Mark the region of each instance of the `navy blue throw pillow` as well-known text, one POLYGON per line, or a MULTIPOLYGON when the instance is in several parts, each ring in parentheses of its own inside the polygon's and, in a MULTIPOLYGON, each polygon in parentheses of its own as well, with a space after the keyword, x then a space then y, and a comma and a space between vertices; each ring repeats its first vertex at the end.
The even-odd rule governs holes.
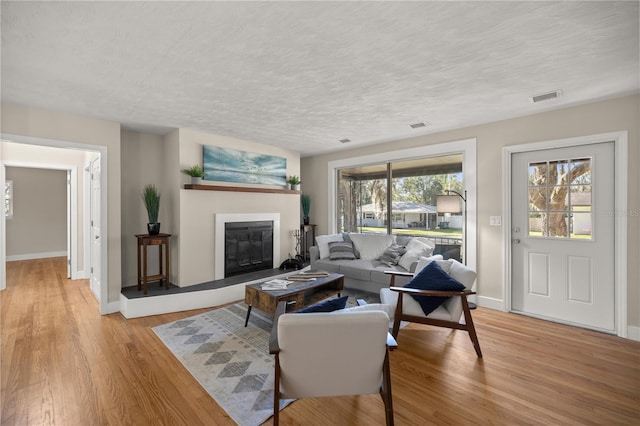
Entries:
MULTIPOLYGON (((465 289, 464 285, 448 275, 435 261, 432 261, 417 274, 405 287, 410 288, 425 290, 456 291, 461 291, 465 289)), ((449 298, 447 297, 421 296, 411 294, 420 305, 425 315, 428 315, 449 298)))
POLYGON ((303 308, 295 313, 302 313, 325 312, 331 312, 337 310, 344 309, 346 306, 348 295, 346 295, 341 297, 328 299, 313 305, 303 308))

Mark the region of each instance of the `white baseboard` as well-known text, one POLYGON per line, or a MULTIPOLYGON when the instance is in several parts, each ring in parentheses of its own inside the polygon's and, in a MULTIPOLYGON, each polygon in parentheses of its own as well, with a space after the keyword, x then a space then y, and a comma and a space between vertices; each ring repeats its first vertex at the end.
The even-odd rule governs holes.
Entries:
POLYGON ((6 261, 12 261, 29 260, 46 258, 59 257, 67 257, 67 251, 60 251, 56 252, 34 253, 15 255, 10 255, 6 256, 6 261))
POLYGON ((501 311, 505 312, 504 301, 501 299, 497 299, 481 296, 477 296, 477 302, 478 306, 485 308, 501 311))
POLYGON ((627 329, 627 338, 632 340, 639 341, 640 341, 640 327, 634 326, 628 326, 627 329))

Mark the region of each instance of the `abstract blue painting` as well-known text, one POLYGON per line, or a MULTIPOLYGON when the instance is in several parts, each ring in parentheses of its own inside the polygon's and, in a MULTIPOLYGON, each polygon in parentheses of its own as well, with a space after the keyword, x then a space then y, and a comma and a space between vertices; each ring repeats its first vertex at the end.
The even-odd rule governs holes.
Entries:
POLYGON ((257 184, 274 185, 286 185, 286 158, 231 149, 205 145, 203 148, 203 163, 205 175, 204 180, 257 184))

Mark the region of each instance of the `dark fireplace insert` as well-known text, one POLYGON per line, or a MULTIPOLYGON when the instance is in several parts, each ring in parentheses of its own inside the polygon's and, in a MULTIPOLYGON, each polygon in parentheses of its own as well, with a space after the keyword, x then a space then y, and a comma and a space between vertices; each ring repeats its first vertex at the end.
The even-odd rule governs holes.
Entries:
POLYGON ((250 222, 231 222, 225 223, 225 278, 228 277, 261 270, 273 268, 273 221, 254 221, 250 222))

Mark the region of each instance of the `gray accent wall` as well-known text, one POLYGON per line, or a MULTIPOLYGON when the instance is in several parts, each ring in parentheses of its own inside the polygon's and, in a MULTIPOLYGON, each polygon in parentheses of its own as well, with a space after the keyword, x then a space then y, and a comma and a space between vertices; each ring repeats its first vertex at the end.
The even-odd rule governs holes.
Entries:
POLYGON ((13 217, 6 222, 7 242, 7 254, 9 261, 13 255, 21 258, 32 258, 49 257, 59 255, 67 252, 67 172, 63 170, 15 167, 6 167, 6 179, 13 181, 13 217))

